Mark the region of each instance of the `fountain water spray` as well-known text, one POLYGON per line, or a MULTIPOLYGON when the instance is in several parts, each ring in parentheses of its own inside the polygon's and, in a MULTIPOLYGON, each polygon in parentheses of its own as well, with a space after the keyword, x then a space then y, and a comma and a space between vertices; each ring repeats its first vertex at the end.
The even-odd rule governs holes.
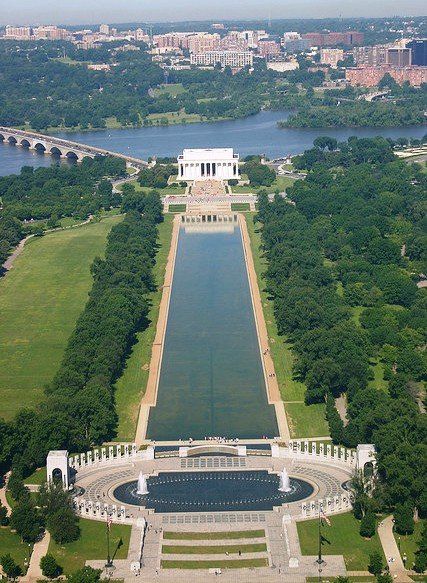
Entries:
POLYGON ((279 491, 284 492, 291 492, 290 479, 287 471, 285 467, 280 475, 280 478, 279 491))
POLYGON ((148 494, 147 480, 145 475, 141 471, 138 478, 137 493, 139 495, 144 495, 148 494))

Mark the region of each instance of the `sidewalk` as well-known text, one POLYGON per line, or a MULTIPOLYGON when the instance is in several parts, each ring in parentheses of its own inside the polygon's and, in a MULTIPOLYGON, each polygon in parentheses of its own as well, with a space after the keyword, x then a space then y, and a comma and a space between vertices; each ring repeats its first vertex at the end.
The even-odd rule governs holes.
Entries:
POLYGON ((49 546, 50 540, 50 533, 47 531, 45 531, 43 538, 39 541, 34 544, 33 551, 31 555, 29 566, 26 575, 19 580, 22 582, 35 582, 40 579, 44 578, 40 566, 40 562, 41 558, 47 554, 49 546))
POLYGON ((391 515, 379 523, 378 532, 379 536, 390 572, 391 575, 396 583, 409 583, 414 582, 407 573, 400 555, 398 547, 393 534, 393 516, 391 515), (394 559, 391 562, 390 559, 394 559))

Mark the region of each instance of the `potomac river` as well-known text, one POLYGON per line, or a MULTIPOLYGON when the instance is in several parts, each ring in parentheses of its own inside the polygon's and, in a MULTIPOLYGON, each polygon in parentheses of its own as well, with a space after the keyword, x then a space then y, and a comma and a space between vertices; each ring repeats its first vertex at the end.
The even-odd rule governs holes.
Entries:
MULTIPOLYGON (((247 118, 229 121, 180 125, 144 127, 131 129, 60 133, 56 135, 75 141, 146 159, 151 156, 174 157, 181 153, 184 148, 231 147, 243 157, 252 154, 264 153, 271 158, 275 158, 290 154, 297 154, 312 146, 313 140, 320 135, 330 135, 341 141, 346 139, 350 136, 369 137, 378 135, 395 138, 402 137, 422 137, 427 131, 426 126, 421 126, 386 128, 293 129, 289 128, 279 129, 276 122, 287 118, 290 112, 264 111, 247 118)), ((0 176, 18 172, 23 165, 39 166, 47 166, 51 164, 51 157, 25 150, 3 143, 0 147, 0 176)))

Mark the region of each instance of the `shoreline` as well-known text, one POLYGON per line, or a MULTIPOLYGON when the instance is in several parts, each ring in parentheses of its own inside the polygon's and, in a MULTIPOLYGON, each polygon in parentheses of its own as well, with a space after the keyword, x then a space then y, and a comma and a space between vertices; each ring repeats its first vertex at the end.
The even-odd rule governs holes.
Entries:
POLYGON ((165 340, 172 288, 175 263, 176 259, 178 243, 180 223, 180 214, 177 214, 173 220, 172 235, 162 288, 162 296, 160 302, 155 336, 153 341, 149 369, 149 374, 144 395, 142 396, 140 406, 135 435, 135 442, 138 448, 146 439, 150 409, 156 405, 157 399, 159 380, 165 340))

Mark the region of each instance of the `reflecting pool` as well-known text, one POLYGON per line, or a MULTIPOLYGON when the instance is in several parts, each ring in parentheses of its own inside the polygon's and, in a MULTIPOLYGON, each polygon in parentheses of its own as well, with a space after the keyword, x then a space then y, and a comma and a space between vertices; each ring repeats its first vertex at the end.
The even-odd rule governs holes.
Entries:
POLYGON ((150 410, 147 437, 155 440, 200 439, 209 436, 248 438, 273 437, 278 435, 274 408, 268 402, 240 230, 238 222, 226 226, 198 225, 196 229, 180 226, 178 245, 156 406, 150 410))

